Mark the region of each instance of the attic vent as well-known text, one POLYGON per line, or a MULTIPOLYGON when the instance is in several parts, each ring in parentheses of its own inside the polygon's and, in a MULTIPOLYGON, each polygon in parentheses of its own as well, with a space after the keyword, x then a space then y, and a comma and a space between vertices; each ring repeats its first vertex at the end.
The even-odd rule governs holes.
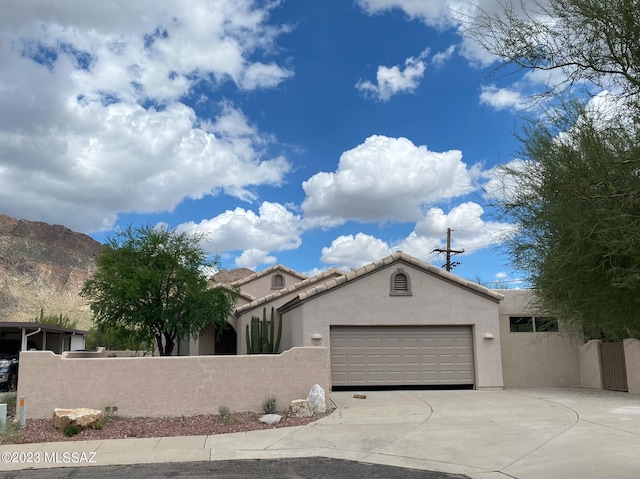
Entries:
POLYGON ((410 277, 402 268, 398 268, 391 276, 390 295, 395 296, 408 296, 412 295, 410 277))
POLYGON ((272 289, 280 289, 284 288, 285 284, 284 278, 283 275, 279 274, 274 274, 272 277, 272 289))
POLYGON ((395 291, 408 291, 408 282, 407 277, 404 273, 400 273, 395 276, 394 281, 394 287, 395 291))

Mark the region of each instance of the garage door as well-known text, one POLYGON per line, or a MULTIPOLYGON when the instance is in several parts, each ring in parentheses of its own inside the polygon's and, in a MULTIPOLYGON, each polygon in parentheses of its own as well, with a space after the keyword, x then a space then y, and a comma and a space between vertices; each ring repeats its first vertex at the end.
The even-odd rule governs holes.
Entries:
POLYGON ((332 386, 457 385, 474 385, 474 372, 471 328, 455 326, 448 327, 414 326, 365 327, 337 326, 331 328, 330 337, 332 380, 332 386))

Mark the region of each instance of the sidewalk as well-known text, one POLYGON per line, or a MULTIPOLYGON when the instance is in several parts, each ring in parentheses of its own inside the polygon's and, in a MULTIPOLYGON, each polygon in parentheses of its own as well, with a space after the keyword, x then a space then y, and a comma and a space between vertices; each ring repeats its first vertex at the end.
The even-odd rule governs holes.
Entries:
POLYGON ((0 453, 39 453, 39 463, 0 463, 0 470, 38 468, 241 459, 264 459, 319 456, 462 474, 475 479, 503 479, 510 477, 521 479, 557 478, 596 479, 636 479, 640 477, 640 397, 616 392, 573 389, 529 389, 500 391, 366 391, 367 399, 353 399, 353 393, 339 392, 330 394, 338 409, 331 415, 306 426, 221 435, 150 439, 129 439, 0 446, 0 453))

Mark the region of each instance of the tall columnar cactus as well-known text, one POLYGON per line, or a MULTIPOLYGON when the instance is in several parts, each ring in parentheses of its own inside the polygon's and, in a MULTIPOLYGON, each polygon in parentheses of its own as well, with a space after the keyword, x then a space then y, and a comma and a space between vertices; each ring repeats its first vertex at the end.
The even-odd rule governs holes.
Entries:
POLYGON ((263 316, 262 321, 256 316, 251 318, 251 325, 246 325, 247 354, 277 354, 280 346, 282 323, 282 317, 278 313, 278 322, 277 337, 275 330, 275 311, 272 306, 270 321, 267 321, 266 308, 263 308, 263 316))

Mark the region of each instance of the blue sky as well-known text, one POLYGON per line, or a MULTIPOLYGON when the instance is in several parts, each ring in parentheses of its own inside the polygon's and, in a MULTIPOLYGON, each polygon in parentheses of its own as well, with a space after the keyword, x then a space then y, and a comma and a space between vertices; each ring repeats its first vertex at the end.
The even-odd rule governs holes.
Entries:
MULTIPOLYGON (((221 252, 223 268, 247 267, 256 270, 280 263, 310 275, 331 267, 354 268, 400 250, 441 266, 443 259, 432 250, 444 247, 447 227, 453 228, 453 247, 467 252, 454 258, 462 264, 454 272, 469 279, 500 280, 517 287, 520 276, 496 248, 511 226, 498 220, 487 205, 484 190, 494 183, 495 166, 517 159, 518 144, 513 134, 531 112, 523 97, 542 85, 537 74, 492 75, 496 62, 464 35, 464 20, 478 14, 471 3, 452 0, 325 0, 321 2, 228 0, 142 1, 53 2, 13 1, 0 20, 0 213, 25 219, 61 224, 102 241, 120 227, 150 223, 208 235, 203 247, 209 252, 221 252)), ((490 11, 497 8, 496 2, 484 0, 477 3, 490 11)))

